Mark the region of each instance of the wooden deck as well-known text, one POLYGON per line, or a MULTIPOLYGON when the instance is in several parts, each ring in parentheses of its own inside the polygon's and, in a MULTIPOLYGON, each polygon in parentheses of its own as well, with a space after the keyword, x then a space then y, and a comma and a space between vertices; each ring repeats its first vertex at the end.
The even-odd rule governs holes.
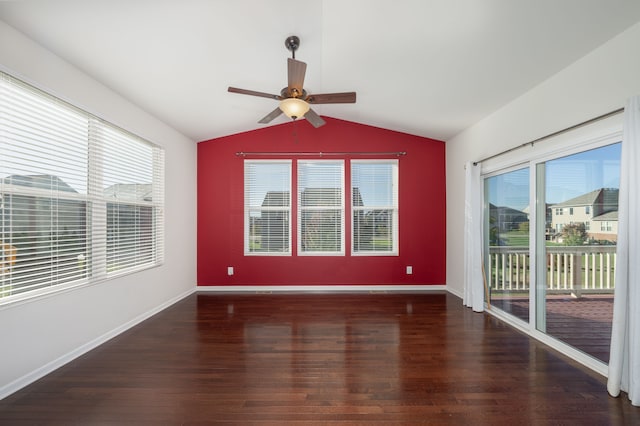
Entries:
POLYGON ((270 294, 234 295, 194 294, 0 402, 0 425, 63 425, 294 424, 398 425, 403 424, 464 425, 609 425, 640 424, 640 408, 632 407, 625 395, 619 398, 608 397, 605 379, 485 313, 475 313, 463 307, 460 299, 450 294, 270 294))
MULTIPOLYGON (((547 319, 547 334, 552 336, 606 363, 609 361, 609 356, 613 310, 613 295, 591 295, 578 298, 567 296, 554 295, 548 296, 546 301, 547 319)), ((521 319, 528 321, 529 317, 529 300, 522 298, 492 299, 492 305, 521 319)))

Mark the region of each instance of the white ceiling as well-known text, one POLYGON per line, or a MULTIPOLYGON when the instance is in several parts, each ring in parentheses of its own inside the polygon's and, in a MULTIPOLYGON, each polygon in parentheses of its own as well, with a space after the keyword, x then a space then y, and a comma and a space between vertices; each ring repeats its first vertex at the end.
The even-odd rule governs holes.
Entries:
MULTIPOLYGON (((264 127, 256 122, 278 105, 274 100, 228 93, 228 85, 277 94, 286 84, 286 58, 291 57, 283 42, 288 35, 297 34, 302 41, 295 58, 308 63, 304 89, 312 93, 357 91, 357 104, 315 106, 319 114, 428 137, 446 140, 546 79, 640 20, 640 0, 221 0, 26 0, 22 1, 0 1, 0 19, 15 28, 193 140, 199 141, 264 127)), ((287 120, 283 115, 271 123, 276 125, 287 120)))

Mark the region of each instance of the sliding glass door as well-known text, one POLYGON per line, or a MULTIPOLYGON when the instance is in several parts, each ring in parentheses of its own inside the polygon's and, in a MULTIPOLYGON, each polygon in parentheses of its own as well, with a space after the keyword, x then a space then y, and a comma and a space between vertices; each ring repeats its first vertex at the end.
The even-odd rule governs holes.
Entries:
POLYGON ((577 144, 570 149, 552 151, 521 166, 498 170, 484 175, 485 221, 485 274, 488 290, 487 305, 526 325, 532 334, 543 333, 546 340, 560 342, 604 363, 608 363, 613 304, 614 276, 616 257, 618 195, 621 145, 614 136, 583 149, 577 144))
POLYGON ((538 275, 536 328, 541 331, 578 349, 604 362, 608 362, 613 302, 615 258, 616 254, 618 200, 620 157, 620 142, 543 162, 537 165, 538 174, 544 174, 544 186, 537 189, 540 199, 544 199, 545 213, 544 223, 538 220, 538 235, 542 236, 543 267, 538 275))
POLYGON ((529 321, 529 287, 530 283, 529 258, 529 169, 525 167, 501 173, 485 179, 485 237, 488 242, 485 258, 487 287, 489 292, 489 304, 524 321, 529 321))

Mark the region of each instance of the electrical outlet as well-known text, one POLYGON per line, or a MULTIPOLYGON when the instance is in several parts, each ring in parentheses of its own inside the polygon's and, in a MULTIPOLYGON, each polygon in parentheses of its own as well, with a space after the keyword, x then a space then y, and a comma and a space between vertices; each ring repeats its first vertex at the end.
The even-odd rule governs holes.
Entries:
POLYGON ((234 273, 234 268, 231 266, 230 265, 227 269, 227 272, 229 276, 232 276, 234 273))
POLYGON ((412 268, 412 266, 406 266, 406 273, 407 275, 411 275, 413 273, 412 268))

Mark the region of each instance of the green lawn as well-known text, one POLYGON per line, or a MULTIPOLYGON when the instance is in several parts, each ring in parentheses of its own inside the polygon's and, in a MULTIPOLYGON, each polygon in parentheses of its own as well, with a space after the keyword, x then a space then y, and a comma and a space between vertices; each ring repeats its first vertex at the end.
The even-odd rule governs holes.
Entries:
POLYGON ((505 233, 500 234, 500 238, 505 242, 507 246, 529 246, 529 236, 528 232, 521 231, 512 231, 505 233))

